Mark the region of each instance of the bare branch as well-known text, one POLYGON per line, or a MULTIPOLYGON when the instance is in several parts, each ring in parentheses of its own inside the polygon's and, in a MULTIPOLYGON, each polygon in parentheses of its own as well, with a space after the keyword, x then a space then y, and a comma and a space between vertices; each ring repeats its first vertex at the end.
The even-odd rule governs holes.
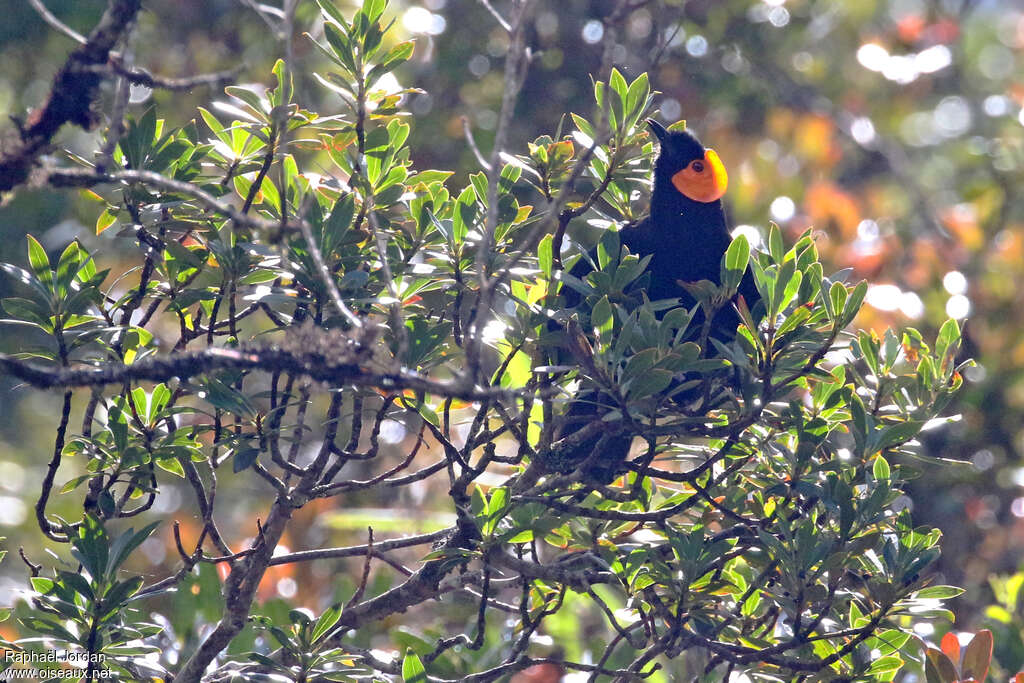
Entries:
POLYGON ((147 70, 140 67, 128 67, 117 60, 111 59, 108 67, 93 67, 90 71, 106 75, 116 75, 124 78, 134 85, 139 85, 155 89, 160 89, 172 91, 189 91, 201 86, 209 86, 216 87, 230 82, 238 76, 245 68, 244 64, 223 71, 186 77, 172 78, 154 75, 147 70))
POLYGON ((0 370, 39 388, 99 386, 134 381, 166 381, 176 377, 184 379, 217 369, 227 368, 291 372, 334 385, 357 385, 391 390, 412 389, 436 395, 472 400, 513 396, 514 392, 497 389, 480 389, 460 383, 431 380, 407 370, 376 372, 366 367, 360 358, 330 357, 320 353, 299 353, 277 348, 230 349, 224 348, 208 348, 201 351, 180 353, 142 359, 130 365, 111 363, 94 367, 74 368, 52 368, 24 361, 5 354, 0 354, 0 370))
POLYGON ((493 6, 489 0, 478 0, 481 5, 490 13, 504 30, 509 33, 512 33, 513 29, 509 23, 493 6))
POLYGON ((490 171, 492 167, 490 163, 485 158, 478 146, 473 135, 468 116, 462 116, 461 119, 465 138, 469 147, 480 166, 486 171, 490 171))
POLYGON ((30 5, 32 6, 44 21, 57 31, 64 34, 79 44, 84 44, 87 42, 86 38, 59 20, 56 16, 51 13, 41 0, 28 0, 30 5))
POLYGON ((88 39, 71 53, 54 78, 49 97, 43 107, 32 114, 26 127, 20 131, 20 143, 11 152, 0 156, 0 192, 8 191, 25 182, 38 157, 49 145, 53 137, 66 122, 89 130, 97 119, 92 107, 96 90, 102 80, 100 76, 89 72, 89 68, 107 62, 114 47, 122 38, 141 7, 141 0, 109 0, 107 7, 88 39))
MULTIPOLYGON (((364 545, 301 551, 276 556, 269 562, 271 566, 325 559, 334 559, 363 556, 370 552, 371 548, 368 544, 364 545)), ((376 552, 384 552, 421 545, 430 544, 448 537, 455 531, 454 527, 449 527, 438 531, 395 539, 374 542, 372 550, 376 552)))
POLYGON ((474 319, 467 346, 467 375, 475 380, 479 364, 482 339, 479 330, 487 321, 493 302, 497 282, 487 271, 487 262, 493 246, 494 236, 498 221, 498 185, 502 166, 502 156, 516 102, 532 57, 531 52, 525 41, 527 19, 536 4, 536 0, 515 0, 513 7, 514 18, 511 24, 511 42, 506 55, 502 103, 497 122, 488 173, 487 211, 483 228, 483 235, 477 248, 475 260, 479 290, 474 319))

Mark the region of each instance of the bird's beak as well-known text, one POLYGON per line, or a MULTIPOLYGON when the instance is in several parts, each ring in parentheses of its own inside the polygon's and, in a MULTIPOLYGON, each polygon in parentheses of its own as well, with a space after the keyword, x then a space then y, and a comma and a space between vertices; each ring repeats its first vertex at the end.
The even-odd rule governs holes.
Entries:
POLYGON ((662 124, 654 119, 650 118, 645 121, 663 146, 666 143, 669 132, 662 124))
POLYGON ((696 171, 692 163, 672 176, 672 183, 680 193, 692 200, 703 203, 709 203, 718 200, 725 194, 728 183, 728 176, 724 165, 715 151, 711 149, 706 149, 704 157, 704 168, 700 171, 696 171))

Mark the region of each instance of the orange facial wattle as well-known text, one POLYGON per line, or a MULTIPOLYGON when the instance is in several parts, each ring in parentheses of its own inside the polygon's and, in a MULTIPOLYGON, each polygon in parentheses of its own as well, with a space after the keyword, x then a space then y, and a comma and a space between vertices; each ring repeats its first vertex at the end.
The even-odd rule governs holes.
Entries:
POLYGON ((718 200, 724 195, 727 188, 728 178, 727 173, 723 164, 715 151, 707 148, 703 159, 696 159, 672 176, 672 183, 680 193, 692 200, 704 203, 708 203, 718 200))

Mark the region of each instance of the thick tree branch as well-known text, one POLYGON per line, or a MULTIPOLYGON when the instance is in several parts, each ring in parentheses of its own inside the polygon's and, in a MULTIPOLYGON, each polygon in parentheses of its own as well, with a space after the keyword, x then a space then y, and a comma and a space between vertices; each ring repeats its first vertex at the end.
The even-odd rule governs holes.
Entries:
POLYGON ((0 354, 0 371, 40 388, 100 386, 135 381, 163 382, 175 378, 186 379, 203 373, 221 369, 242 369, 291 372, 336 386, 351 385, 401 390, 411 389, 437 395, 471 400, 512 396, 511 392, 495 389, 476 388, 459 383, 432 380, 410 371, 375 371, 361 358, 332 357, 321 353, 291 351, 279 348, 266 347, 246 349, 209 348, 201 351, 177 353, 165 356, 144 358, 130 365, 110 363, 94 367, 52 368, 18 359, 6 354, 0 354))

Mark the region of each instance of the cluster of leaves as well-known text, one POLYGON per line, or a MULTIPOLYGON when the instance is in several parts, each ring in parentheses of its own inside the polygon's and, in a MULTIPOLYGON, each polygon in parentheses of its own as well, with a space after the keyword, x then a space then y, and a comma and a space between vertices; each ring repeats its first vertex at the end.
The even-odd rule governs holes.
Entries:
MULTIPOLYGON (((545 660, 542 637, 577 610, 595 612, 595 644, 572 637, 563 643, 564 666, 607 676, 667 675, 720 681, 724 672, 889 681, 915 652, 908 628, 914 619, 949 616, 940 603, 959 589, 929 585, 928 568, 938 555, 939 531, 916 527, 899 504, 918 433, 937 424, 959 382, 959 326, 949 321, 931 346, 915 330, 878 337, 848 334, 867 288, 826 274, 809 233, 786 250, 780 230, 768 228, 766 251, 753 253, 740 236, 723 257, 721 285, 700 281, 689 288, 708 314, 728 303, 749 266, 767 311, 760 325, 741 304, 738 338, 725 345, 691 324, 697 311, 642 296, 646 258, 620 251, 615 228, 638 215, 654 149, 640 125, 653 100, 645 74, 628 83, 618 71, 595 85, 596 123, 574 114, 575 133, 540 137, 501 167, 473 174, 458 192, 447 188, 451 172, 413 169, 400 95, 373 86, 411 55, 411 43, 386 49, 385 0, 367 0, 349 21, 326 0, 320 0, 326 43, 318 45, 337 69, 319 77, 347 106, 346 114, 323 117, 298 105, 288 67, 279 61, 269 90, 228 87, 231 100, 200 111, 208 133, 193 123, 172 131, 151 109, 129 122, 106 164, 76 160, 105 180, 98 233, 119 223, 139 247, 138 281, 97 272, 83 246, 73 242, 53 266, 39 242, 29 238, 29 270, 6 266, 32 298, 3 301, 9 319, 34 327, 49 345, 32 366, 4 357, 5 367, 55 377, 78 364, 96 371, 66 390, 55 450, 37 507, 41 528, 54 543, 68 545, 88 578, 61 569, 33 579, 35 603, 22 609, 21 625, 48 638, 17 645, 110 654, 106 665, 134 673, 157 633, 132 617, 129 603, 179 586, 213 563, 224 567, 222 613, 169 638, 185 656, 160 662, 182 680, 242 674, 354 680, 362 676, 492 680, 545 660), (322 549, 322 557, 366 556, 365 569, 353 597, 313 618, 298 610, 281 619, 255 614, 254 600, 293 514, 315 501, 353 493, 390 505, 425 481, 457 522, 443 533, 411 539, 419 571, 409 572, 388 554, 402 544, 322 549), (614 486, 595 487, 582 472, 557 474, 543 465, 556 443, 565 402, 578 383, 599 386, 617 401, 598 426, 640 437, 647 446, 614 486), (119 572, 155 526, 107 538, 118 519, 148 514, 170 480, 186 483, 201 527, 191 550, 176 532, 177 566, 149 586, 119 572), (218 524, 218 480, 254 481, 271 493, 251 529, 223 531, 218 524), (572 335, 580 367, 545 367, 540 361, 566 318, 560 287, 583 294, 572 335), (581 281, 560 267, 563 237, 582 244, 585 219, 602 221, 594 272, 581 281), (46 507, 57 472, 72 456, 86 463, 63 492, 85 491, 79 520, 50 519, 46 507), (359 379, 319 393, 310 376, 358 346, 359 379), (380 623, 415 606, 430 614, 425 626, 390 635, 380 623), (415 437, 391 452, 381 444, 383 424, 398 421, 415 437), (69 430, 73 394, 91 385, 77 434, 69 430), (368 589, 371 559, 382 559, 395 577, 368 589), (192 372, 172 361, 204 352, 209 365, 192 372), (406 655, 388 660, 368 646, 382 638, 406 655), (471 609, 452 612, 443 597, 451 591, 471 609), (34 614, 49 610, 75 623, 74 629, 34 614), (236 639, 252 644, 252 652, 226 649, 236 639), (112 366, 122 373, 116 383, 101 379, 112 366)), ((303 597, 320 605, 337 599, 326 587, 303 597)), ((284 554, 275 564, 310 559, 284 554)))
MULTIPOLYGON (((23 625, 42 637, 23 639, 15 643, 0 641, 14 653, 30 653, 41 644, 51 650, 56 643, 67 655, 59 661, 80 664, 86 678, 115 675, 141 680, 154 672, 163 673, 162 669, 153 665, 151 655, 158 653, 160 649, 144 642, 162 632, 161 626, 143 621, 139 610, 131 604, 139 599, 144 580, 142 575, 123 576, 123 565, 160 523, 156 521, 137 531, 131 528, 111 538, 98 518, 85 514, 76 534, 70 541, 70 555, 78 565, 77 571, 69 567, 55 570, 52 577, 31 576, 33 614, 20 619, 23 625)), ((51 671, 59 666, 59 662, 42 660, 51 671)), ((6 669, 14 659, 9 657, 6 669)))

